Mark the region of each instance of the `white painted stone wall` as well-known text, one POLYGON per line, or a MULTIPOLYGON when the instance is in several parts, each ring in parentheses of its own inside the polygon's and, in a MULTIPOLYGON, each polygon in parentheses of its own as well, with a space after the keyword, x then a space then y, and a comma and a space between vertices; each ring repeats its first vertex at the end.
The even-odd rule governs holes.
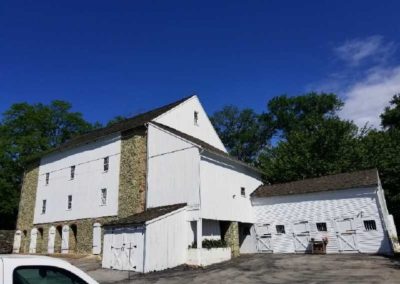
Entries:
POLYGON ((231 258, 231 249, 229 248, 218 248, 206 249, 202 248, 204 249, 188 249, 187 258, 186 264, 190 265, 201 266, 207 266, 212 264, 230 260, 231 258))
POLYGON ((166 125, 204 141, 213 146, 221 150, 227 152, 224 146, 212 125, 208 117, 197 96, 192 97, 176 107, 154 119, 153 121, 166 125), (195 110, 198 114, 198 122, 196 125, 194 122, 194 114, 195 110))
POLYGON ((201 161, 200 167, 201 201, 201 217, 205 219, 222 220, 235 221, 253 223, 253 213, 250 199, 250 195, 258 186, 262 184, 259 174, 250 171, 250 170, 223 158, 211 155, 203 155, 201 161), (245 187, 245 196, 241 196, 241 187, 245 187))
POLYGON ((121 141, 119 135, 113 135, 106 138, 73 148, 69 150, 48 155, 41 160, 39 171, 38 184, 35 207, 34 223, 43 223, 88 218, 117 215, 118 209, 118 188, 119 182, 120 160, 121 141), (100 190, 107 187, 107 204, 103 207, 100 202, 100 190), (109 156, 109 171, 103 172, 103 158, 109 156), (72 210, 67 210, 67 201, 68 195, 72 195, 72 210), (42 200, 46 198, 46 213, 42 215, 42 200), (71 168, 75 164, 75 177, 72 181, 70 177, 71 168), (49 184, 46 186, 46 173, 50 173, 49 184))
POLYGON ((182 139, 150 124, 148 128, 148 168, 147 183, 148 187, 146 200, 148 208, 153 207, 182 203, 186 203, 190 205, 199 204, 199 152, 198 148, 182 139))

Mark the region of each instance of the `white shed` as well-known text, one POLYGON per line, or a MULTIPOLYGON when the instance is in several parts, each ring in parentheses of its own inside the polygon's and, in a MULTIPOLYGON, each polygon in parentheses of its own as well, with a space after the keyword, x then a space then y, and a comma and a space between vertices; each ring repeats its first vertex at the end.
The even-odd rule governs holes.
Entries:
POLYGON ((187 237, 185 226, 190 226, 190 224, 186 219, 186 204, 176 204, 174 205, 150 208, 143 212, 121 219, 115 221, 105 225, 102 267, 120 270, 128 270, 140 272, 147 272, 166 269, 180 265, 185 263, 187 251, 187 237))
POLYGON ((398 239, 393 220, 387 209, 383 191, 379 179, 377 170, 366 170, 356 172, 333 175, 287 183, 263 186, 259 187, 252 195, 252 201, 256 223, 251 232, 253 251, 279 253, 304 253, 310 251, 314 240, 326 243, 326 253, 369 253, 392 254, 392 240, 398 239))

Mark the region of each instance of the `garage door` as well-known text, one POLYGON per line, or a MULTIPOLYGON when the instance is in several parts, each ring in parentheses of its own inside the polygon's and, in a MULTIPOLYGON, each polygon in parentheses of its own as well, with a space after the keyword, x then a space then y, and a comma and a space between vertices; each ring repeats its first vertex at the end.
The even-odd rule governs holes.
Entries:
POLYGON ((143 264, 144 242, 144 232, 143 228, 139 227, 128 227, 126 228, 117 228, 112 230, 109 236, 105 238, 104 249, 105 258, 108 259, 110 268, 118 270, 124 270, 143 271, 143 264))

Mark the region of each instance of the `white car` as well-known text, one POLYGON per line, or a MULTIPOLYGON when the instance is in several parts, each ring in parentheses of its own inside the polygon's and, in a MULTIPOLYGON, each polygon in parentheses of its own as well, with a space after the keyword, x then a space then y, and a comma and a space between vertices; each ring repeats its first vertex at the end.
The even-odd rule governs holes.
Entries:
POLYGON ((98 282, 94 280, 84 272, 72 265, 66 261, 59 259, 45 256, 27 255, 0 255, 0 284, 79 284, 98 284, 98 282))

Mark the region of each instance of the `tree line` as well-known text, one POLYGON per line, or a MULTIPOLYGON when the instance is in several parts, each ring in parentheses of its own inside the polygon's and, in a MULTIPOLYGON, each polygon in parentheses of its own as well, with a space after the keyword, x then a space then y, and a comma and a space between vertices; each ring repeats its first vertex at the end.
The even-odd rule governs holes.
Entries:
POLYGON ((226 147, 231 154, 262 169, 264 174, 264 181, 268 183, 276 183, 285 182, 331 174, 374 168, 378 169, 388 204, 389 211, 393 214, 396 223, 400 229, 400 95, 395 95, 381 115, 381 129, 374 129, 366 125, 360 129, 351 121, 341 119, 338 114, 344 104, 342 100, 334 94, 318 93, 310 93, 293 97, 283 95, 275 97, 268 102, 264 112, 258 113, 251 109, 240 109, 234 106, 226 106, 212 116, 212 122, 226 147))
MULTIPOLYGON (((227 106, 213 114, 211 118, 213 124, 230 154, 263 170, 265 182, 270 183, 284 182, 330 174, 370 168, 378 168, 386 195, 389 209, 395 217, 396 223, 400 226, 400 95, 395 95, 388 106, 381 115, 382 129, 359 128, 352 122, 341 119, 338 114, 344 103, 335 94, 309 93, 293 97, 284 95, 278 96, 268 101, 264 112, 258 113, 251 109, 240 109, 234 106, 227 106)), ((3 113, 0 123, 0 229, 15 229, 21 185, 24 171, 31 160, 36 158, 53 147, 57 147, 75 136, 103 126, 99 123, 90 123, 84 119, 82 114, 71 110, 71 104, 64 101, 56 100, 47 105, 41 104, 16 103, 3 113)), ((120 121, 125 117, 118 116, 111 120, 107 125, 120 121)))

